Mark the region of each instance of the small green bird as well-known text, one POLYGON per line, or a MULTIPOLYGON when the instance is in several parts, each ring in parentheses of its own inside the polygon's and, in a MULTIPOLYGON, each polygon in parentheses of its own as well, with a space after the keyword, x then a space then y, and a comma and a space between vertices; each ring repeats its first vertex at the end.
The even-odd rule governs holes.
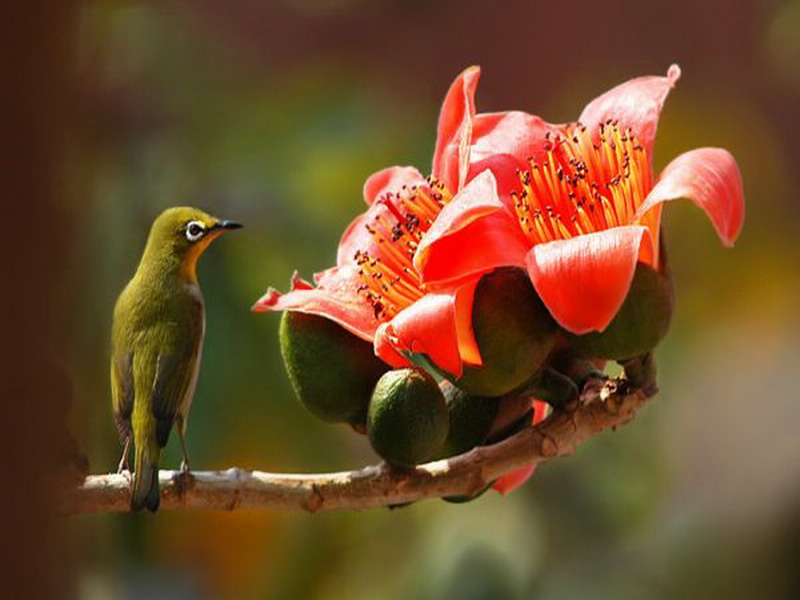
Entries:
POLYGON ((113 408, 120 440, 125 445, 118 470, 128 469, 128 457, 132 438, 135 445, 135 457, 131 509, 137 511, 145 507, 154 513, 159 505, 158 467, 160 451, 166 445, 172 426, 176 423, 183 454, 182 471, 190 470, 185 441, 186 422, 197 380, 205 328, 204 302, 196 274, 196 263, 210 242, 227 230, 239 228, 240 224, 215 218, 196 208, 174 207, 164 211, 153 223, 144 252, 136 272, 119 297, 114 310, 112 334, 111 383, 113 408))

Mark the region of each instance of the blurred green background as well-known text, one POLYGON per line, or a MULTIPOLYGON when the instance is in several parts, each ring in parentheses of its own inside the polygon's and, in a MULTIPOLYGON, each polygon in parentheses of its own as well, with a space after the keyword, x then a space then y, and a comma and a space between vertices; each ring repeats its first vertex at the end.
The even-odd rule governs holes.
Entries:
MULTIPOLYGON (((71 426, 95 473, 113 470, 120 455, 107 393, 107 342, 113 301, 134 270, 152 218, 168 205, 194 204, 247 225, 209 250, 198 269, 208 310, 208 334, 187 440, 195 469, 238 467, 297 472, 353 468, 377 460, 363 437, 317 421, 291 397, 277 344, 278 315, 249 313, 249 307, 269 285, 285 290, 294 268, 307 277, 333 263, 341 230, 362 207, 361 184, 371 172, 396 163, 429 169, 439 105, 452 78, 469 63, 483 65, 478 110, 524 109, 556 122, 574 120, 587 100, 631 76, 664 73, 671 62, 680 63, 684 75, 666 105, 655 150, 656 171, 680 152, 703 145, 725 146, 737 157, 744 179, 748 210, 743 234, 733 251, 723 249, 704 216, 687 203, 668 207, 665 222, 679 295, 672 331, 658 351, 661 393, 630 426, 594 440, 569 459, 549 463, 521 490, 505 498, 492 493, 464 506, 431 501, 396 510, 312 515, 269 512, 167 512, 151 515, 93 515, 70 519, 76 594, 81 598, 251 599, 760 598, 800 597, 800 434, 800 385, 797 374, 800 313, 798 168, 800 156, 800 2, 723 0, 652 3, 607 0, 583 3, 446 1, 284 0, 275 2, 200 0, 189 2, 93 2, 82 5, 77 23, 75 124, 67 159, 80 234, 68 277, 75 287, 67 363, 77 387, 71 426)), ((179 465, 178 439, 172 439, 163 463, 167 468, 179 465)))

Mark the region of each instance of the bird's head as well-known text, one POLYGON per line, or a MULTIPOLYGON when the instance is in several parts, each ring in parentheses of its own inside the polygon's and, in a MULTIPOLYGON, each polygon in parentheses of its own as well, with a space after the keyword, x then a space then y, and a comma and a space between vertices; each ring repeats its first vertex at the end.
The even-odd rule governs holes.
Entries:
POLYGON ((152 225, 145 255, 158 256, 171 262, 177 260, 184 274, 190 279, 194 279, 196 262, 210 243, 224 232, 242 227, 239 223, 214 217, 199 209, 191 207, 173 207, 167 209, 158 216, 152 225))

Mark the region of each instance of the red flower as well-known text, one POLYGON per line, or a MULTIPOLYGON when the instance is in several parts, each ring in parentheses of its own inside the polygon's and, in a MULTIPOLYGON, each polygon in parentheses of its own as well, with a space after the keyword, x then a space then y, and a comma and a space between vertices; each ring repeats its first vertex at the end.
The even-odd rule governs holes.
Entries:
MULTIPOLYGON (((315 286, 293 276, 292 291, 282 295, 271 288, 254 306, 255 311, 294 310, 327 317, 361 338, 374 343, 377 355, 393 366, 407 365, 413 354, 425 354, 440 368, 459 378, 464 364, 483 364, 472 330, 472 300, 479 277, 498 267, 512 265, 525 268, 543 302, 563 328, 576 334, 605 330, 627 297, 638 261, 659 270, 659 239, 662 202, 678 198, 690 198, 707 213, 724 244, 733 245, 744 220, 744 201, 740 174, 732 156, 724 149, 704 148, 684 153, 671 162, 654 182, 651 160, 657 124, 663 103, 681 74, 677 66, 671 66, 666 77, 640 77, 618 86, 588 104, 576 123, 557 125, 520 111, 476 114, 474 100, 480 70, 474 66, 464 71, 452 84, 441 109, 431 177, 426 180, 414 167, 392 167, 371 175, 363 187, 367 210, 352 222, 340 240, 336 266, 314 276, 315 286)), ((533 468, 523 468, 498 480, 494 487, 505 494, 529 478, 533 468)), ((544 419, 543 403, 534 401, 535 423, 544 419)))
POLYGON ((707 213, 724 244, 732 246, 744 221, 744 201, 740 174, 734 158, 725 150, 717 148, 696 149, 677 156, 653 182, 651 159, 657 124, 664 100, 680 76, 680 69, 673 64, 666 77, 639 77, 616 87, 587 104, 577 123, 555 125, 523 112, 479 114, 473 118, 467 188, 445 207, 419 246, 413 261, 424 285, 434 287, 478 275, 499 266, 514 265, 526 268, 532 283, 555 319, 567 330, 577 334, 603 330, 610 324, 626 297, 638 262, 659 268, 658 248, 662 202, 688 197, 707 213))
POLYGON ((333 320, 363 339, 374 342, 377 354, 393 366, 407 365, 409 353, 425 354, 441 368, 457 376, 461 375, 463 362, 481 364, 471 327, 471 307, 476 281, 429 286, 423 284, 413 264, 417 248, 442 209, 463 185, 468 172, 474 102, 479 70, 473 66, 459 75, 449 89, 441 110, 431 178, 425 179, 414 167, 392 167, 373 174, 365 183, 363 192, 368 209, 349 225, 340 241, 336 266, 314 276, 315 287, 294 275, 291 291, 283 295, 271 289, 253 306, 256 311, 293 310, 320 315, 333 320))

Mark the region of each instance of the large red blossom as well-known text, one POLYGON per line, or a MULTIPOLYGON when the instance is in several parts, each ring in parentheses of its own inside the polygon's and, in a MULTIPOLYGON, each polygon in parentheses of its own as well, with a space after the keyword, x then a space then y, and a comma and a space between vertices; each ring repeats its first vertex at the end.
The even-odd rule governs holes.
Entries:
MULTIPOLYGON (((312 285, 294 276, 291 291, 283 295, 271 289, 253 306, 256 311, 293 310, 325 316, 373 344, 378 355, 393 366, 406 365, 411 354, 425 354, 443 370, 460 377, 463 364, 482 364, 471 326, 473 294, 479 277, 499 266, 515 265, 526 269, 536 290, 558 323, 575 334, 604 330, 613 319, 627 295, 638 261, 657 268, 661 211, 664 201, 688 197, 707 213, 724 244, 733 245, 744 220, 744 203, 740 173, 733 157, 721 148, 701 148, 678 156, 653 180, 651 160, 660 111, 668 94, 681 75, 674 65, 665 77, 641 77, 619 85, 589 103, 575 123, 553 124, 521 111, 476 114, 474 99, 480 70, 472 66, 457 77, 447 93, 440 115, 431 178, 425 179, 414 167, 392 167, 371 175, 363 187, 368 208, 351 223, 340 240, 336 266, 317 274, 312 285)), ((494 487, 506 493, 530 477, 531 467, 502 477, 494 487)))
POLYGON ((722 148, 694 149, 675 158, 654 182, 651 161, 658 120, 665 99, 681 75, 677 65, 671 66, 666 77, 640 77, 617 86, 589 103, 575 123, 557 125, 518 111, 476 115, 472 121, 467 188, 478 187, 480 193, 460 194, 442 210, 438 219, 418 247, 413 261, 424 285, 434 287, 476 276, 502 265, 515 265, 525 268, 540 297, 561 326, 576 334, 605 330, 626 298, 638 261, 659 268, 658 244, 662 203, 679 198, 688 198, 707 213, 724 245, 732 246, 744 222, 744 200, 740 174, 733 156, 722 148))
POLYGON ((313 285, 294 276, 290 293, 282 294, 271 288, 254 306, 255 311, 293 310, 320 315, 335 321, 356 335, 375 344, 376 353, 388 363, 397 366, 406 365, 411 354, 425 354, 442 369, 459 377, 464 363, 482 364, 471 328, 471 309, 476 280, 430 286, 424 285, 413 263, 416 250, 442 209, 463 186, 468 174, 473 119, 475 115, 474 96, 480 71, 473 66, 460 74, 450 87, 441 108, 431 177, 426 179, 414 167, 393 167, 377 172, 367 179, 363 192, 368 208, 349 225, 340 241, 336 266, 315 275, 313 285))

